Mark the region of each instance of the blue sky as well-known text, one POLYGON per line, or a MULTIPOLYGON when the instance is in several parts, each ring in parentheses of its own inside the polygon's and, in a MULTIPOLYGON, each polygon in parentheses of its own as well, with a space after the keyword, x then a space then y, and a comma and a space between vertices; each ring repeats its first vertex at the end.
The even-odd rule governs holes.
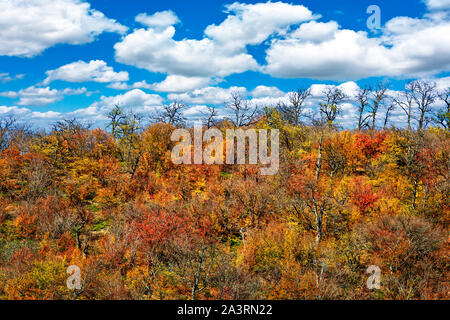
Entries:
MULTIPOLYGON (((195 118, 206 105, 223 105, 231 91, 240 91, 257 105, 276 103, 297 87, 312 87, 314 95, 309 104, 313 111, 324 85, 339 85, 351 95, 361 86, 379 81, 390 81, 392 91, 402 90, 406 81, 419 78, 432 78, 441 89, 450 85, 450 0, 374 1, 324 0, 286 1, 191 1, 93 0, 0 0, 0 116, 10 114, 22 120, 41 125, 66 117, 76 117, 101 124, 106 112, 116 103, 144 114, 157 112, 161 105, 176 99, 184 102, 190 107, 185 115, 195 118), (370 5, 377 5, 381 11, 381 29, 374 31, 368 29, 366 22, 370 15, 366 11, 370 5)), ((344 109, 342 121, 352 123, 354 110, 349 102, 344 109)), ((397 121, 403 120, 399 112, 397 121)))

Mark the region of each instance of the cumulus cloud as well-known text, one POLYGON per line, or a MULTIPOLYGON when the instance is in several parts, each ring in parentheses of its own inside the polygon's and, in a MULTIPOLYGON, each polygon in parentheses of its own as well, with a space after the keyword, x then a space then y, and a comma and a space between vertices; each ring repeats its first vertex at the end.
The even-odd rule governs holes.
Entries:
POLYGON ((94 41, 98 35, 104 32, 111 32, 124 33, 128 29, 114 20, 105 17, 103 13, 91 8, 89 3, 82 0, 18 0, 16 1, 0 1, 0 47, 0 56, 4 55, 9 56, 32 57, 57 44, 65 43, 75 45, 84 44, 94 41))
POLYGON ((133 90, 129 91, 124 94, 113 96, 105 97, 107 96, 102 96, 99 102, 93 104, 102 108, 104 107, 109 108, 113 107, 114 105, 118 105, 122 107, 131 107, 148 106, 161 105, 164 99, 160 96, 155 94, 148 94, 138 88, 133 90))
POLYGON ((71 115, 82 118, 89 118, 96 120, 106 119, 106 114, 116 105, 117 105, 125 109, 131 109, 135 112, 140 113, 151 113, 161 106, 164 100, 161 96, 154 94, 148 94, 139 89, 133 89, 123 94, 112 96, 102 96, 99 101, 95 102, 86 108, 79 109, 71 113, 71 115))
POLYGON ((24 74, 11 75, 8 73, 0 73, 0 82, 3 83, 9 82, 21 79, 24 77, 24 74))
POLYGON ((450 9, 450 0, 424 0, 425 3, 430 10, 437 10, 450 9))
POLYGON ((178 94, 169 94, 167 99, 174 101, 180 101, 184 103, 195 104, 222 104, 229 101, 232 93, 239 93, 244 96, 248 95, 247 94, 247 89, 244 87, 231 87, 227 89, 222 88, 218 87, 204 87, 206 88, 197 89, 186 93, 178 94))
POLYGON ((440 91, 443 91, 449 88, 450 88, 450 77, 444 77, 442 78, 434 79, 434 81, 436 84, 436 89, 440 91))
POLYGON ((80 60, 60 67, 56 69, 47 71, 47 77, 42 83, 46 85, 56 80, 61 80, 71 82, 88 82, 90 81, 102 83, 125 81, 129 81, 129 76, 128 72, 120 71, 122 72, 116 72, 102 60, 92 60, 88 63, 80 60))
POLYGON ((86 93, 86 88, 82 88, 76 89, 67 88, 63 90, 51 89, 48 87, 38 87, 32 86, 28 88, 20 90, 16 95, 20 98, 16 105, 25 106, 43 106, 51 104, 63 100, 65 96, 70 95, 78 95, 86 93))
POLYGON ((245 4, 237 2, 226 6, 226 12, 230 14, 220 25, 211 25, 206 28, 205 33, 208 37, 225 46, 233 48, 243 48, 247 45, 256 45, 264 42, 267 38, 273 34, 285 33, 289 26, 313 19, 318 18, 318 16, 314 16, 310 10, 301 5, 296 5, 280 2, 272 2, 252 4, 245 4))
POLYGON ((3 97, 12 98, 16 98, 18 95, 18 93, 14 91, 6 91, 4 92, 0 92, 0 96, 3 97))
POLYGON ((313 42, 314 43, 319 43, 327 40, 331 40, 337 30, 338 30, 339 26, 336 21, 325 22, 327 23, 321 22, 312 21, 307 23, 303 23, 300 27, 295 30, 288 35, 290 38, 313 42))
POLYGON ((208 85, 213 81, 207 77, 188 77, 173 75, 169 75, 165 80, 159 83, 156 83, 152 86, 155 91, 164 92, 184 92, 203 87, 208 85))
POLYGON ((136 66, 154 72, 166 73, 188 77, 199 77, 226 76, 235 73, 240 73, 249 70, 253 70, 257 69, 257 64, 251 55, 244 52, 228 52, 216 44, 213 40, 206 38, 199 40, 184 40, 178 41, 174 40, 175 29, 172 25, 162 30, 149 28, 136 30, 114 46, 116 60, 122 63, 136 66))
POLYGON ((5 116, 16 116, 23 115, 29 113, 32 111, 26 108, 20 108, 16 106, 0 106, 0 115, 5 116))
POLYGON ((132 84, 128 84, 124 82, 115 82, 108 85, 107 87, 114 89, 121 90, 141 89, 152 89, 152 85, 147 83, 144 79, 143 81, 136 82, 132 84))
POLYGON ((51 123, 61 119, 64 117, 64 114, 54 111, 49 111, 43 112, 33 111, 28 108, 23 107, 11 106, 4 106, 0 105, 0 117, 5 116, 11 116, 16 118, 20 122, 26 122, 27 124, 31 124, 35 125, 39 129, 48 127, 51 123), (32 122, 30 123, 30 119, 32 122))
POLYGON ((136 17, 137 21, 147 26, 148 28, 135 30, 114 46, 116 60, 122 63, 136 66, 154 72, 166 73, 172 75, 194 78, 223 77, 236 73, 240 73, 250 70, 257 70, 259 66, 255 60, 247 51, 246 46, 260 44, 273 34, 284 33, 290 25, 295 24, 315 18, 308 9, 300 5, 293 5, 280 2, 269 2, 256 4, 245 4, 235 3, 227 6, 226 11, 229 15, 225 21, 218 25, 211 25, 206 28, 204 38, 200 40, 192 39, 185 39, 178 41, 174 39, 175 29, 172 25, 179 21, 172 12, 165 11, 156 13, 150 17, 142 13, 136 17))
POLYGON ((261 85, 255 88, 255 89, 250 92, 251 96, 255 98, 268 97, 275 97, 273 98, 281 97, 285 95, 285 93, 276 87, 272 87, 261 85))
POLYGON ((266 58, 267 64, 264 68, 265 72, 275 77, 290 78, 307 78, 329 80, 349 80, 380 76, 399 77, 422 77, 428 75, 450 70, 450 21, 447 15, 428 15, 420 20, 406 17, 398 17, 387 22, 382 35, 374 38, 369 37, 367 32, 344 29, 338 29, 336 22, 320 23, 310 22, 282 38, 274 40, 267 52, 266 58))
POLYGON ((196 105, 188 108, 183 112, 183 116, 189 119, 196 119, 194 120, 200 119, 205 116, 203 115, 208 112, 208 107, 204 105, 196 105))
POLYGON ((152 27, 165 27, 169 26, 174 25, 180 22, 180 21, 176 15, 173 11, 168 10, 166 11, 158 12, 150 16, 145 13, 142 13, 137 16, 136 15, 135 21, 147 26, 152 27))
POLYGON ((50 89, 50 87, 38 87, 33 86, 21 90, 17 92, 13 91, 1 92, 0 96, 11 98, 20 98, 16 105, 25 106, 43 106, 51 104, 63 100, 65 96, 70 95, 75 95, 86 94, 87 92, 86 88, 82 88, 74 89, 68 88, 61 90, 54 89, 50 89))

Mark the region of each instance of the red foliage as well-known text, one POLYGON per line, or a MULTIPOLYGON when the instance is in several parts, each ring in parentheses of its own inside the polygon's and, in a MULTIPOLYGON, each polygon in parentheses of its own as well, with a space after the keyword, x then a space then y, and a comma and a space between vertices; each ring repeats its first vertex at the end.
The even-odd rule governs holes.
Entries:
POLYGON ((383 144, 388 134, 384 131, 382 132, 378 132, 373 136, 364 133, 360 133, 356 134, 355 139, 355 147, 359 150, 364 154, 366 158, 375 158, 383 152, 384 148, 383 144))
POLYGON ((366 184, 359 178, 355 178, 355 189, 353 193, 353 202, 359 209, 362 214, 367 213, 373 206, 375 202, 379 199, 379 195, 374 193, 371 185, 366 184))

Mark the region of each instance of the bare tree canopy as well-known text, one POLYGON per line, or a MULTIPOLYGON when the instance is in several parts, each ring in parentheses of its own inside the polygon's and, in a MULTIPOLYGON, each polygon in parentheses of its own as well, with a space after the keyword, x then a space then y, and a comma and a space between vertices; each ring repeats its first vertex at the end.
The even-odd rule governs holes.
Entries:
POLYGON ((371 91, 372 91, 370 87, 366 87, 359 90, 356 95, 356 100, 358 104, 357 109, 358 107, 358 131, 362 131, 361 130, 368 127, 368 119, 370 118, 370 114, 365 115, 366 110, 367 112, 367 107, 370 105, 369 100, 370 94, 371 96, 371 91))
POLYGON ((257 116, 257 112, 258 108, 249 101, 245 99, 239 92, 232 92, 230 100, 225 107, 230 110, 232 114, 231 121, 235 127, 241 127, 248 126, 255 123, 257 116))
POLYGON ((418 129, 422 130, 430 119, 428 116, 432 110, 432 105, 435 101, 437 97, 436 87, 436 83, 429 81, 422 80, 418 80, 411 83, 410 85, 413 92, 413 98, 419 112, 418 115, 418 129))
POLYGON ((387 103, 386 104, 385 116, 384 119, 383 130, 386 130, 389 122, 390 117, 392 113, 395 109, 396 108, 396 104, 394 100, 391 98, 389 98, 387 103))
POLYGON ((175 101, 168 105, 164 105, 162 111, 155 117, 156 121, 165 123, 176 126, 184 126, 186 121, 186 119, 183 114, 184 110, 186 109, 186 105, 178 101, 175 101))
POLYGON ((435 123, 439 124, 440 125, 444 128, 448 130, 450 130, 450 87, 445 90, 439 93, 438 94, 439 99, 446 104, 445 105, 441 110, 437 111, 436 115, 434 119, 435 123))
POLYGON ((388 89, 388 84, 384 83, 378 83, 376 87, 371 93, 372 98, 372 102, 370 105, 370 112, 371 124, 370 128, 371 130, 375 130, 376 124, 376 117, 379 110, 387 96, 386 93, 388 89))
POLYGON ((111 128, 111 133, 116 139, 117 137, 118 129, 119 129, 121 125, 123 125, 126 120, 126 116, 122 108, 117 105, 115 105, 115 107, 108 113, 107 118, 109 119, 109 123, 106 128, 111 128))
POLYGON ((298 126, 301 122, 301 118, 304 114, 304 105, 307 98, 311 96, 311 89, 299 88, 297 91, 289 93, 288 97, 289 103, 281 103, 278 105, 278 109, 280 112, 283 119, 292 125, 298 126))
POLYGON ((207 111, 201 112, 201 113, 203 116, 206 123, 208 129, 212 127, 216 124, 218 114, 217 110, 218 109, 213 106, 207 106, 207 111))
POLYGON ((318 105, 320 106, 321 122, 325 122, 330 125, 334 122, 336 118, 342 111, 340 105, 344 100, 348 98, 346 94, 340 89, 335 87, 330 88, 323 90, 324 97, 323 101, 318 105))
POLYGON ((406 85, 405 90, 401 92, 399 96, 394 98, 394 103, 403 110, 407 118, 407 126, 408 130, 411 130, 411 122, 413 109, 414 99, 414 88, 415 87, 410 84, 406 85))
POLYGON ((5 118, 0 118, 0 150, 2 150, 6 148, 8 135, 9 135, 11 131, 14 127, 17 121, 14 117, 10 116, 5 118))

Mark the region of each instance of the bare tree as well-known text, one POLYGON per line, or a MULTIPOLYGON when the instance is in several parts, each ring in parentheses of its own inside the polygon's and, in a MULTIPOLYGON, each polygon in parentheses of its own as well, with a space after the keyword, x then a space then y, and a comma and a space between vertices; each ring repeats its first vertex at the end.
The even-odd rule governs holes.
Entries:
POLYGON ((117 132, 121 125, 123 125, 126 119, 126 115, 124 113, 123 109, 117 105, 115 105, 115 106, 107 115, 107 117, 110 121, 107 127, 111 127, 111 133, 116 139, 117 137, 117 132))
POLYGON ((15 125, 17 120, 14 117, 10 116, 5 118, 0 118, 0 151, 7 147, 8 136, 15 125))
POLYGON ((292 125, 298 126, 300 124, 300 120, 303 115, 304 111, 304 103, 307 98, 311 96, 311 89, 298 88, 296 92, 291 92, 288 97, 289 101, 289 104, 279 104, 278 108, 284 120, 285 120, 292 125))
POLYGON ((218 115, 217 110, 215 107, 211 106, 207 106, 207 111, 205 112, 201 112, 204 117, 204 119, 206 123, 208 129, 214 126, 216 122, 216 119, 218 115))
POLYGON ((186 109, 186 105, 178 101, 176 101, 168 105, 164 105, 162 111, 156 116, 156 120, 160 122, 163 122, 171 125, 178 126, 184 126, 186 119, 183 115, 183 111, 186 109))
POLYGON ((388 85, 387 84, 379 83, 376 87, 372 92, 372 103, 370 109, 370 116, 372 120, 371 129, 371 130, 375 130, 376 117, 379 109, 383 102, 386 97, 386 93, 388 89, 388 85))
POLYGON ((235 127, 242 127, 247 126, 252 124, 256 121, 257 111, 257 106, 253 106, 249 101, 244 99, 242 95, 238 92, 232 92, 230 100, 226 106, 227 109, 231 110, 233 116, 231 120, 235 127))
POLYGON ((395 109, 396 105, 394 101, 395 100, 389 99, 389 103, 387 104, 386 109, 384 120, 383 130, 386 130, 388 125, 389 119, 393 110, 395 109))
MULTIPOLYGON (((20 152, 26 152, 30 146, 29 141, 33 138, 35 134, 30 123, 19 123, 15 122, 12 128, 8 130, 6 137, 6 143, 3 145, 7 147, 13 144, 20 152)), ((1 151, 1 144, 0 149, 1 151)))
POLYGON ((436 115, 434 119, 435 122, 443 127, 448 130, 450 130, 450 87, 438 94, 439 99, 445 103, 446 104, 443 109, 439 110, 436 115))
POLYGON ((328 88, 323 91, 324 96, 323 102, 319 104, 322 122, 325 120, 327 124, 331 125, 335 120, 337 116, 341 113, 340 105, 347 97, 343 91, 338 88, 334 87, 332 88, 328 88))
POLYGON ((72 136, 79 132, 84 130, 88 130, 92 127, 90 123, 80 121, 75 118, 70 118, 72 119, 65 119, 58 121, 57 121, 53 124, 52 129, 56 134, 61 135, 65 137, 70 136, 72 136))
POLYGON ((370 105, 369 101, 369 97, 371 94, 371 88, 367 87, 366 88, 360 89, 356 95, 356 99, 358 103, 358 115, 359 113, 358 122, 358 131, 360 131, 364 128, 368 126, 367 122, 370 117, 370 115, 364 115, 366 108, 370 105))
POLYGON ((419 112, 418 125, 418 129, 421 130, 426 126, 426 122, 428 119, 427 115, 432 111, 432 105, 437 97, 436 87, 436 83, 423 80, 416 80, 411 85, 414 93, 413 96, 414 100, 417 106, 419 112))
POLYGON ((404 91, 402 91, 398 97, 394 98, 394 103, 402 109, 405 113, 407 117, 407 127, 409 132, 411 129, 411 121, 413 109, 414 97, 414 87, 411 82, 408 84, 407 84, 404 91))

